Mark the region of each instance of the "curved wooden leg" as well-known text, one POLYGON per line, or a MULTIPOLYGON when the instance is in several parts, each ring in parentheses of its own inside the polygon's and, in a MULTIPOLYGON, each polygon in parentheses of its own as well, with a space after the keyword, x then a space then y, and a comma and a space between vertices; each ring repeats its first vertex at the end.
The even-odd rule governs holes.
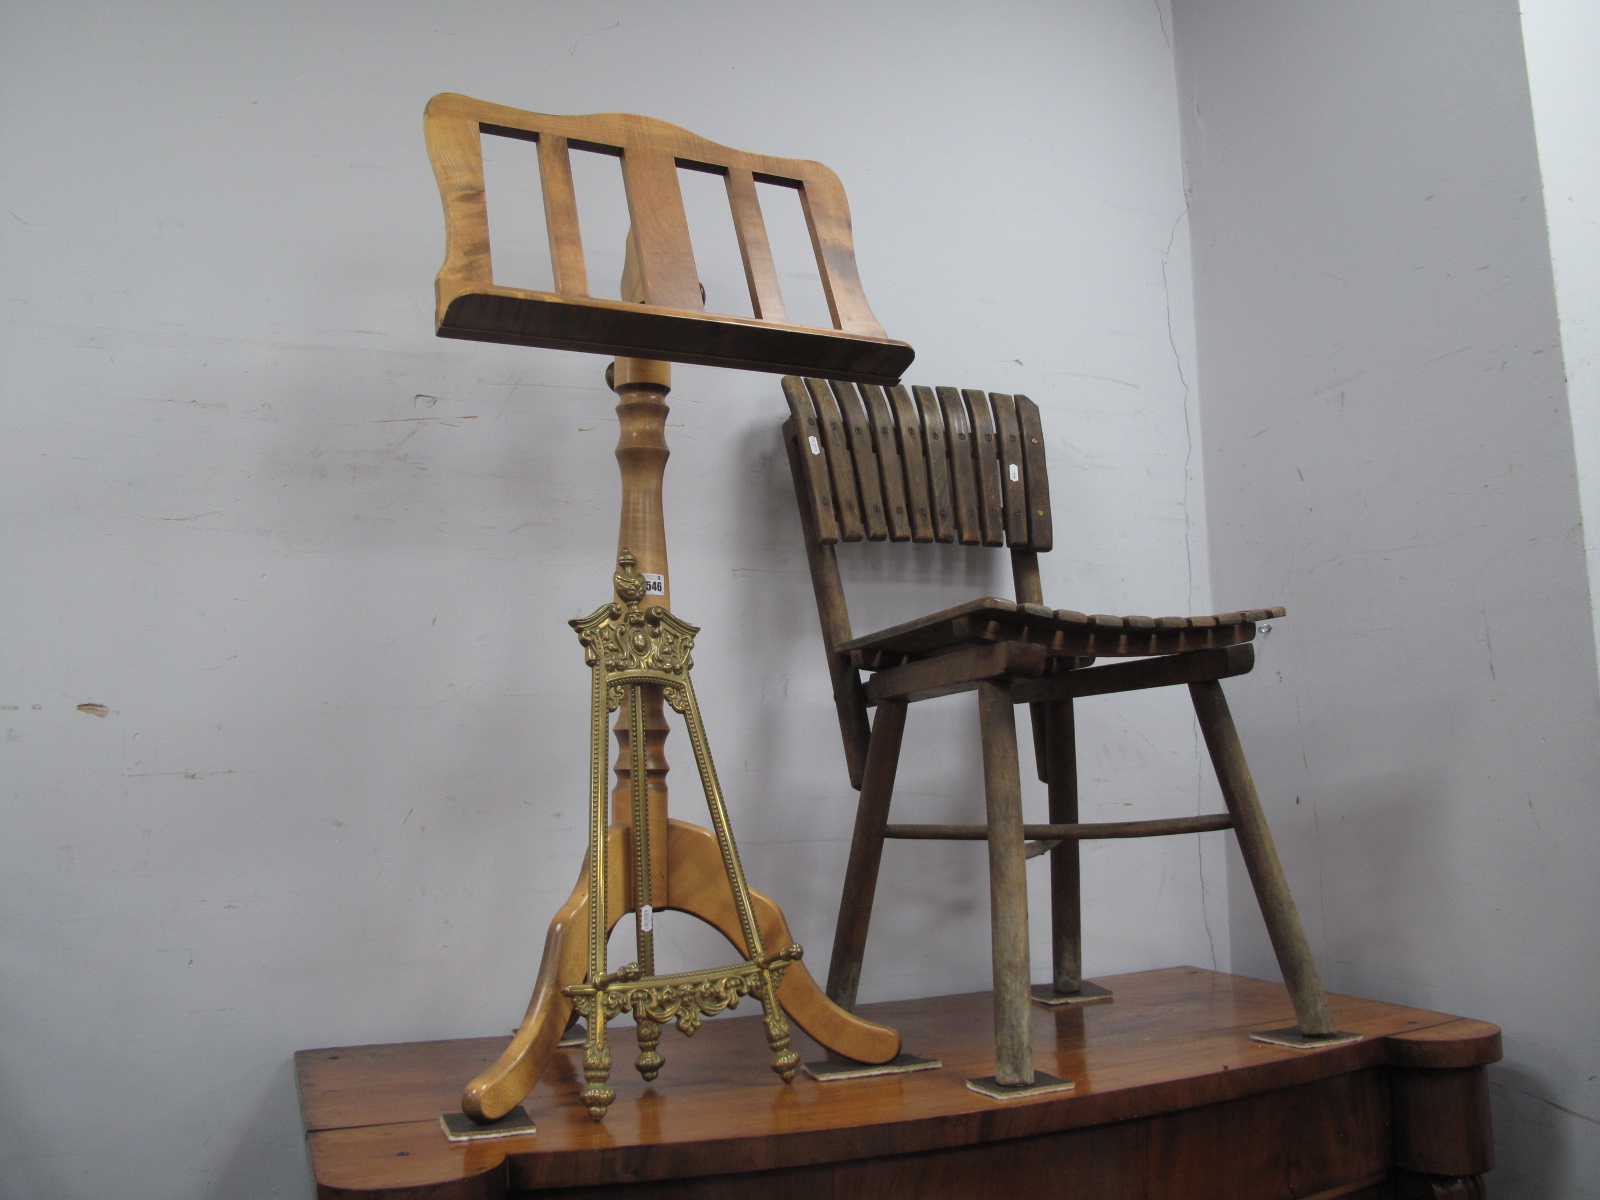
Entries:
MULTIPOLYGON (((742 954, 747 953, 716 837, 710 830, 677 820, 669 820, 667 846, 671 907, 697 917, 716 928, 742 954)), ((898 1032, 848 1013, 829 1000, 801 961, 789 964, 779 991, 779 1002, 789 1018, 825 1049, 847 1058, 874 1064, 888 1062, 901 1051, 898 1032)), ((752 888, 749 892, 760 934, 768 950, 781 948, 794 942, 780 907, 768 897, 752 888)))
MULTIPOLYGON (((478 1122, 497 1120, 523 1101, 540 1079, 572 1017, 573 1007, 561 989, 584 980, 586 973, 586 925, 588 914, 588 868, 586 862, 573 891, 551 922, 532 997, 523 1020, 506 1049, 492 1066, 467 1084, 462 1097, 462 1112, 478 1122)), ((630 858, 628 830, 615 826, 608 831, 608 930, 615 926, 627 910, 627 868, 630 858)))

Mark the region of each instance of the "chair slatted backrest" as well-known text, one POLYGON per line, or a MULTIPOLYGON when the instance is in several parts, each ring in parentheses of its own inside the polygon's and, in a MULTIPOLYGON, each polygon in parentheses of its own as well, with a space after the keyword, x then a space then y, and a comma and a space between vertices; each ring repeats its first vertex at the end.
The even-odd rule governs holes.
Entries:
POLYGON ((787 429, 797 445, 798 478, 819 544, 860 541, 939 542, 1000 547, 1037 553, 1050 550, 1053 538, 1048 481, 1038 407, 1027 397, 952 388, 858 386, 843 380, 784 378, 783 387, 792 415, 787 429))
POLYGON ((869 308, 857 273, 847 201, 836 174, 820 163, 748 153, 721 146, 666 122, 631 114, 561 116, 524 111, 443 93, 429 101, 424 122, 427 144, 444 203, 447 231, 446 259, 437 277, 437 332, 444 336, 771 371, 827 372, 837 378, 896 383, 914 353, 908 345, 887 338, 869 308), (554 288, 548 292, 497 286, 493 277, 481 136, 486 133, 536 142, 554 288), (626 301, 591 296, 570 158, 573 149, 620 157, 630 219, 630 286, 626 301), (679 180, 680 168, 723 177, 754 318, 705 313, 679 180), (756 184, 790 187, 798 192, 833 328, 792 324, 787 317, 756 184))

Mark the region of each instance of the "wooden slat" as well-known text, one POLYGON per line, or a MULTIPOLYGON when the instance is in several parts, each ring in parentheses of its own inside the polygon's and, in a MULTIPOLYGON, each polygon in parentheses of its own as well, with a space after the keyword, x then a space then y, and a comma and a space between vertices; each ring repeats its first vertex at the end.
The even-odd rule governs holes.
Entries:
POLYGON ((451 113, 434 114, 431 102, 427 122, 428 149, 443 203, 446 227, 446 256, 438 276, 437 286, 441 293, 465 286, 493 284, 480 123, 451 113))
POLYGON ((860 501, 846 428, 839 408, 827 381, 808 377, 805 385, 816 408, 821 430, 821 439, 833 487, 835 507, 839 525, 839 540, 847 542, 864 540, 860 501))
POLYGON ((791 410, 791 421, 785 425, 785 436, 794 438, 797 456, 791 461, 796 471, 796 482, 815 523, 816 541, 820 544, 835 544, 839 539, 839 528, 822 439, 820 422, 809 393, 803 381, 793 376, 782 379, 782 388, 791 410))
POLYGON ((950 387, 939 387, 936 392, 945 421, 947 446, 950 458, 954 508, 959 542, 964 545, 976 545, 982 542, 982 530, 978 501, 978 492, 972 433, 966 407, 958 391, 950 387))
POLYGON ((849 442, 861 502, 863 523, 868 541, 884 541, 888 535, 879 467, 874 449, 872 432, 855 385, 845 381, 831 381, 831 389, 840 408, 849 442))
POLYGON ((587 296, 589 291, 567 141, 565 137, 546 133, 538 139, 538 156, 545 219, 555 290, 565 294, 587 296))
POLYGON ((801 204, 810 233, 834 329, 883 337, 883 331, 867 305, 856 264, 848 205, 842 185, 832 171, 819 163, 808 163, 812 176, 799 186, 801 204))
POLYGON ((1038 406, 1026 396, 1016 395, 1015 401, 1022 443, 1029 521, 1029 543, 1036 552, 1049 551, 1053 544, 1053 525, 1044 440, 1038 406))
MULTIPOLYGON (((1234 827, 1234 818, 1224 813, 1197 816, 1114 822, 1027 824, 1023 825, 1023 838, 1029 841, 1130 839, 1223 831, 1234 827)), ((990 830, 984 825, 930 824, 898 824, 885 826, 883 836, 888 839, 974 841, 989 839, 990 830)))
POLYGON ((1023 445, 1014 397, 994 392, 991 397, 996 418, 997 432, 1001 453, 1002 489, 1005 501, 1005 522, 1008 541, 1013 546, 1031 547, 1028 501, 1025 473, 1027 466, 1023 452, 1023 445))
POLYGON ((647 304, 695 312, 704 311, 675 159, 657 150, 631 149, 622 154, 622 168, 633 236, 636 240, 647 304))
MULTIPOLYGON (((815 507, 808 502, 807 466, 801 459, 811 457, 798 436, 799 420, 798 415, 785 424, 785 443, 799 504, 809 567, 850 780, 853 787, 860 789, 870 735, 864 689, 858 672, 837 648, 851 637, 850 619, 833 543, 824 543, 817 527, 815 507)), ((793 385, 809 410, 810 400, 799 380, 785 380, 793 385)), ((831 501, 827 510, 830 524, 833 520, 831 501)))
POLYGON ((1019 702, 1036 703, 1079 698, 1234 677, 1248 673, 1254 666, 1254 648, 1247 644, 1084 668, 1019 685, 1016 690, 1019 702))
POLYGON ((952 542, 956 540, 953 491, 944 421, 934 392, 928 387, 917 385, 912 390, 921 416, 935 540, 939 542, 952 542))
POLYGON ((890 539, 894 541, 911 540, 912 532, 906 494, 905 475, 894 418, 882 387, 868 384, 861 387, 861 394, 866 404, 867 415, 883 487, 883 498, 890 539))
POLYGON ((889 389, 888 395, 895 417, 906 480, 908 512, 914 542, 927 543, 936 540, 928 475, 926 446, 917 404, 903 385, 897 385, 889 389))
POLYGON ((923 659, 877 672, 866 683, 866 696, 873 704, 893 699, 919 700, 970 690, 982 681, 997 679, 1029 679, 1038 677, 1046 666, 1046 653, 1042 646, 1014 641, 967 647, 934 657, 923 659))
POLYGON ((962 394, 971 422, 978 479, 978 500, 984 545, 1000 546, 1005 545, 1003 503, 997 432, 992 410, 986 393, 977 389, 963 389, 962 394))
POLYGON ((735 167, 728 170, 725 180, 737 239, 755 316, 759 319, 782 322, 787 318, 765 224, 755 187, 753 174, 749 169, 735 167))
POLYGON ((1018 609, 1014 602, 998 597, 984 597, 856 638, 843 648, 848 649, 885 647, 900 650, 903 642, 911 653, 922 649, 915 641, 919 634, 929 631, 939 644, 947 644, 949 639, 945 627, 960 619, 1018 619, 1018 609))

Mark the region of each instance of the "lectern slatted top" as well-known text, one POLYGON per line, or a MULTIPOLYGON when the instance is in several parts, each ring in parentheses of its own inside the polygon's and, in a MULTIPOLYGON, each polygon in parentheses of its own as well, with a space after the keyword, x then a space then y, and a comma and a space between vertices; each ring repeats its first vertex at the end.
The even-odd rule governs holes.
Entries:
POLYGON ((661 120, 630 114, 560 116, 528 112, 449 93, 433 97, 425 113, 425 136, 447 216, 447 256, 437 278, 437 332, 441 336, 887 384, 896 383, 914 355, 910 345, 887 338, 869 309, 857 274, 847 202, 837 176, 821 163, 747 153, 724 147, 661 120), (536 142, 554 291, 499 286, 493 280, 481 142, 483 132, 536 142), (627 293, 639 302, 599 298, 590 294, 569 156, 570 148, 620 157, 631 222, 627 293), (755 317, 749 318, 705 312, 678 179, 679 167, 723 177, 755 317), (793 324, 786 315, 755 184, 777 184, 799 192, 833 328, 793 324))

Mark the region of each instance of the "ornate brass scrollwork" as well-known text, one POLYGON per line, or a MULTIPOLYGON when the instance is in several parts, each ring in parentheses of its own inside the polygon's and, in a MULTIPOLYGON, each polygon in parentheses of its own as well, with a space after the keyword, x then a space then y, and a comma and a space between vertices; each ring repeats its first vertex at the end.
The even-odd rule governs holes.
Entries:
POLYGON ((753 996, 762 1004, 773 1069, 787 1084, 794 1078, 799 1055, 789 1047, 790 1028, 776 996, 786 968, 804 953, 797 943, 769 953, 762 942, 690 679, 694 638, 699 631, 660 606, 640 607, 647 593, 647 582, 634 571, 634 556, 623 549, 613 583, 619 599, 572 623, 592 669, 588 966, 586 982, 563 989, 587 1023, 582 1100, 594 1120, 602 1119, 616 1095, 608 1083, 612 1063, 606 1024, 626 1011, 635 1017, 639 1050, 636 1067, 647 1081, 655 1078, 664 1062, 658 1050, 661 1027, 673 1022, 684 1035, 692 1035, 706 1018, 736 1006, 741 997, 753 996), (650 847, 648 833, 643 692, 646 687, 659 688, 668 704, 684 717, 746 947, 746 960, 729 966, 657 976, 654 972, 650 847), (638 960, 608 975, 606 962, 607 716, 627 701, 630 727, 630 794, 635 842, 635 898, 638 908, 638 960))

